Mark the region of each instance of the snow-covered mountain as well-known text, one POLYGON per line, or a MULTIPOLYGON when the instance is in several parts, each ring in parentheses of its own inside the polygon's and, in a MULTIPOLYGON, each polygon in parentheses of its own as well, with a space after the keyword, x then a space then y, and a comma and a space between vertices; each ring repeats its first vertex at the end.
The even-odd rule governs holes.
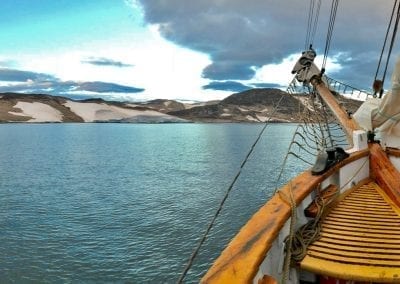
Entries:
POLYGON ((0 95, 0 122, 96 122, 128 122, 145 123, 188 122, 187 120, 166 114, 148 107, 126 103, 112 102, 99 99, 93 99, 78 101, 65 98, 46 95, 30 95, 22 94, 6 93, 0 95))

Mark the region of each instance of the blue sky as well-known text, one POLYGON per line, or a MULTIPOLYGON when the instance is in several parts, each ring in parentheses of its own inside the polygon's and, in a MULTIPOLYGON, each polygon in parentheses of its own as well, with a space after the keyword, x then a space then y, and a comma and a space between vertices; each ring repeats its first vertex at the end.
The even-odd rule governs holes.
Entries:
MULTIPOLYGON (((255 0, 251 1, 231 0, 201 0, 197 1, 175 0, 164 1, 155 0, 2 0, 0 6, 0 92, 12 91, 30 93, 44 93, 74 97, 101 97, 107 99, 136 101, 160 98, 199 101, 221 99, 233 93, 254 87, 265 86, 277 87, 286 85, 291 79, 291 68, 304 47, 308 2, 300 0, 255 0)), ((362 88, 368 88, 371 84, 393 1, 354 0, 340 3, 327 71, 332 77, 362 88)), ((330 4, 326 2, 321 9, 321 17, 314 45, 319 53, 323 50, 330 4)))
POLYGON ((130 16, 130 12, 122 2, 115 6, 116 1, 70 1, 60 0, 56 1, 44 0, 39 1, 25 0, 26 1, 17 0, 15 1, 2 1, 0 23, 3 35, 0 40, 4 54, 12 55, 16 52, 24 53, 57 50, 67 50, 72 46, 86 45, 94 44, 106 38, 117 38, 124 33, 131 32, 135 27, 134 22, 130 16))

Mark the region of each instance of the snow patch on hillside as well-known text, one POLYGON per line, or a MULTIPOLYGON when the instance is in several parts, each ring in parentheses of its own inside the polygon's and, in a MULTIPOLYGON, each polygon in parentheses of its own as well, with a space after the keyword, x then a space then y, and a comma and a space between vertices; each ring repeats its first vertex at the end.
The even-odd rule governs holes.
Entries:
POLYGON ((101 103, 86 103, 78 102, 68 101, 63 105, 70 108, 72 112, 76 113, 78 116, 82 117, 85 122, 106 121, 115 121, 134 122, 138 121, 142 122, 159 122, 161 121, 166 122, 170 121, 173 122, 179 120, 178 118, 155 111, 149 110, 144 111, 125 108, 115 106, 101 103), (146 117, 145 121, 142 120, 146 117))
POLYGON ((7 112, 10 114, 20 116, 33 117, 27 122, 61 122, 63 117, 62 113, 56 109, 46 104, 37 102, 18 102, 14 107, 22 110, 22 112, 7 112))

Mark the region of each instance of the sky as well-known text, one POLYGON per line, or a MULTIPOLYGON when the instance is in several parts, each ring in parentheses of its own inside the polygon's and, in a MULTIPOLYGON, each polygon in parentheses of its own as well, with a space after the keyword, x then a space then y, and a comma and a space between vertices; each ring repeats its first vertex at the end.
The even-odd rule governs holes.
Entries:
MULTIPOLYGON (((221 99, 237 92, 252 88, 268 87, 285 88, 292 78, 291 70, 305 47, 310 1, 294 0, 126 0, 2 0, 0 6, 0 92, 38 93, 65 96, 77 99, 97 97, 109 100, 130 101, 141 101, 155 99, 173 99, 183 101, 204 101, 221 99)), ((372 85, 394 0, 352 0, 339 3, 326 70, 329 76, 358 88, 367 89, 372 85)), ((331 2, 324 0, 321 6, 316 32, 312 42, 318 54, 316 62, 320 68, 325 45, 331 2)), ((389 66, 389 73, 399 50, 396 41, 389 66)), ((386 89, 391 84, 385 83, 386 89)))

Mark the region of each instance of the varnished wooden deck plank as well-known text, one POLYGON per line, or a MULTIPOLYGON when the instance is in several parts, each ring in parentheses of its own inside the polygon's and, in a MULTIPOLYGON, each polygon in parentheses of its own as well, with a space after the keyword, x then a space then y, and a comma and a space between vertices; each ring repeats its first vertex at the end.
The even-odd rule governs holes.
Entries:
POLYGON ((380 243, 356 242, 340 239, 334 239, 324 236, 323 236, 315 243, 319 243, 321 242, 326 243, 330 243, 335 245, 338 244, 342 244, 357 247, 361 247, 380 248, 384 248, 397 250, 400 249, 400 244, 380 243))
POLYGON ((344 228, 348 228, 346 227, 353 229, 355 225, 360 228, 364 228, 379 229, 392 232, 394 230, 389 229, 387 226, 380 224, 376 224, 366 223, 368 224, 358 223, 354 221, 352 222, 340 222, 336 220, 331 220, 325 219, 324 221, 324 225, 334 225, 344 228))
POLYGON ((348 280, 383 282, 400 282, 400 218, 398 207, 393 203, 387 201, 390 200, 375 182, 371 182, 354 190, 338 203, 334 209, 327 215, 322 224, 321 238, 313 243, 308 249, 307 255, 300 264, 303 269, 316 273, 348 280))
POLYGON ((360 252, 373 253, 392 254, 393 252, 393 248, 387 248, 367 247, 354 246, 342 244, 335 244, 327 242, 315 242, 312 246, 311 244, 310 249, 317 248, 315 247, 324 248, 328 248, 337 250, 338 249, 345 251, 360 252))
MULTIPOLYGON (((358 227, 357 230, 357 232, 364 233, 370 233, 385 234, 397 236, 400 236, 400 231, 394 231, 387 228, 379 228, 381 229, 366 227, 358 227)), ((328 224, 324 224, 323 227, 324 231, 325 230, 327 229, 341 231, 339 230, 347 231, 351 232, 354 231, 353 227, 349 226, 341 226, 328 224)))

